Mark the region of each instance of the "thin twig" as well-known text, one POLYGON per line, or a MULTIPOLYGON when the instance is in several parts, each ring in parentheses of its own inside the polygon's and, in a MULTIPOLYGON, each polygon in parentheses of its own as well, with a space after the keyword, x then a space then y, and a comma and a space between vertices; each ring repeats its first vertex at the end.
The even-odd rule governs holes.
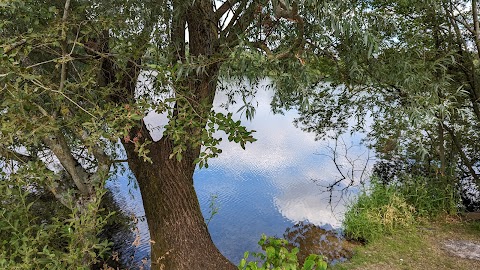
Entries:
POLYGON ((62 31, 61 35, 63 39, 61 43, 62 43, 62 58, 61 75, 60 82, 59 91, 62 92, 64 87, 67 75, 67 61, 65 60, 67 57, 66 31, 65 33, 66 22, 68 17, 68 11, 70 4, 70 0, 67 0, 65 3, 63 16, 62 19, 62 31))
POLYGON ((60 94, 75 105, 76 106, 86 113, 93 117, 95 119, 97 119, 97 117, 91 113, 89 112, 73 100, 70 98, 64 93, 58 90, 55 90, 47 87, 40 83, 38 80, 35 79, 31 81, 36 85, 48 91, 52 91, 52 92, 60 94))

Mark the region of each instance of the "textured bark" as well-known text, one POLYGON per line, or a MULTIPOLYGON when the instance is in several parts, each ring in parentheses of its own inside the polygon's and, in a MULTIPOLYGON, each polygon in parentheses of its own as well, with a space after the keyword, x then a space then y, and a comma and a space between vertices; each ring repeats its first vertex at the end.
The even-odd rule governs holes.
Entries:
MULTIPOLYGON (((194 160, 199 156, 200 147, 189 146, 182 154, 182 160, 178 161, 174 158, 169 158, 174 146, 172 140, 164 136, 160 141, 152 143, 149 147, 152 163, 144 162, 134 150, 134 145, 125 143, 130 167, 137 179, 142 196, 151 238, 154 242, 151 246, 152 269, 235 269, 234 265, 227 260, 218 250, 213 243, 203 218, 193 184, 193 175, 195 168, 194 160)), ((211 68, 208 73, 214 77, 206 75, 201 78, 190 78, 189 89, 195 93, 194 97, 204 101, 198 109, 202 109, 206 102, 212 105, 216 82, 215 72, 219 73, 217 68, 211 68)), ((144 128, 140 132, 148 137, 148 131, 144 128)), ((139 130, 132 130, 132 135, 137 134, 139 130)), ((189 134, 195 134, 199 131, 191 130, 189 134)))
POLYGON ((131 144, 125 146, 129 155, 129 165, 136 177, 141 191, 151 238, 154 242, 151 246, 152 269, 235 269, 234 265, 229 262, 218 250, 213 243, 203 218, 193 184, 193 174, 194 170, 193 159, 198 156, 199 149, 190 149, 184 154, 184 158, 180 163, 175 159, 168 159, 173 146, 172 142, 166 138, 162 139, 150 147, 153 164, 144 162, 138 158, 133 158, 136 154, 131 144))
MULTIPOLYGON (((193 184, 193 175, 195 168, 194 160, 199 156, 201 146, 195 147, 189 146, 182 154, 182 160, 178 161, 174 158, 169 158, 174 146, 172 140, 168 137, 163 137, 160 141, 151 143, 149 147, 152 163, 144 162, 134 150, 134 145, 130 143, 124 144, 128 157, 130 167, 137 179, 143 199, 151 240, 153 240, 151 257, 152 261, 152 269, 235 269, 235 266, 224 257, 215 246, 212 241, 201 212, 198 200, 193 184)), ((204 75, 189 77, 186 84, 181 86, 183 92, 185 87, 191 91, 193 104, 198 104, 198 112, 205 113, 210 110, 215 91, 218 71, 218 65, 210 67, 204 75)), ((151 140, 145 127, 140 130, 132 130, 131 137, 141 132, 147 139, 151 140)), ((197 134, 200 130, 189 130, 189 134, 197 134)))
MULTIPOLYGON (((144 207, 150 232, 152 252, 151 253, 152 269, 196 269, 200 270, 211 269, 237 269, 218 250, 213 243, 203 218, 193 184, 193 175, 195 168, 194 160, 199 156, 200 146, 187 145, 187 149, 183 152, 181 161, 169 158, 174 146, 173 142, 168 136, 164 136, 160 141, 149 144, 149 153, 152 163, 144 162, 134 150, 134 146, 130 143, 124 144, 128 157, 129 165, 138 182, 143 199, 144 207)), ((173 3, 176 9, 171 38, 172 46, 172 62, 181 61, 185 59, 184 25, 188 23, 189 37, 189 55, 193 57, 201 56, 205 59, 211 59, 219 53, 219 35, 214 11, 210 1, 198 0, 193 4, 187 5, 177 1, 173 3)), ((210 64, 206 64, 204 73, 193 73, 178 81, 175 86, 176 93, 187 98, 182 103, 176 104, 175 109, 185 106, 192 106, 197 114, 195 120, 205 124, 215 95, 220 64, 215 60, 210 64)), ((146 129, 142 126, 141 130, 131 130, 131 138, 140 131, 145 139, 151 139, 146 129)), ((189 135, 194 136, 201 134, 202 127, 187 129, 189 135)))

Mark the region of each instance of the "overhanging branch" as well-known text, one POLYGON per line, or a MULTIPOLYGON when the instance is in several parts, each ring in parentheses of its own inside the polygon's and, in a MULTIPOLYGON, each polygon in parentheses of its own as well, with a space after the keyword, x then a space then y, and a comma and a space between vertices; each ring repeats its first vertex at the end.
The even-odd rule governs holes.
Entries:
POLYGON ((240 1, 238 0, 227 0, 216 10, 215 15, 218 21, 227 11, 232 10, 232 7, 240 1))
POLYGON ((448 133, 449 133, 453 143, 459 154, 461 159, 471 175, 477 183, 480 183, 480 181, 479 177, 475 171, 472 163, 466 155, 463 150, 461 144, 458 139, 453 128, 450 127, 444 123, 442 123, 443 126, 448 133))
MULTIPOLYGON (((97 161, 97 169, 95 173, 91 174, 89 178, 88 179, 89 184, 94 184, 99 183, 104 180, 105 177, 108 176, 112 162, 111 158, 108 156, 100 145, 95 144, 91 146, 91 151, 93 155, 97 161)), ((83 131, 81 137, 82 140, 85 145, 88 140, 88 135, 86 131, 83 131)))
POLYGON ((91 193, 89 188, 87 187, 86 182, 89 177, 89 175, 72 155, 71 150, 66 141, 63 135, 59 131, 54 135, 45 137, 43 140, 44 142, 56 156, 66 171, 68 172, 79 191, 84 195, 88 195, 91 193))
POLYGON ((8 160, 12 160, 23 163, 27 163, 34 160, 34 159, 32 156, 26 155, 10 149, 9 148, 0 146, 0 156, 8 160))
POLYGON ((301 54, 304 48, 305 38, 305 23, 303 19, 298 12, 298 5, 293 2, 291 6, 287 6, 283 1, 272 1, 273 6, 274 10, 274 16, 278 19, 283 19, 287 20, 296 24, 297 31, 297 35, 293 43, 286 49, 279 52, 274 52, 270 49, 264 41, 257 41, 249 43, 254 47, 261 50, 266 53, 267 57, 278 60, 287 58, 292 57, 296 57, 303 65, 304 61, 300 57, 301 54))
POLYGON ((229 23, 225 29, 221 31, 220 35, 226 39, 226 44, 233 44, 233 46, 237 44, 234 40, 238 37, 238 35, 246 30, 249 25, 253 22, 254 18, 255 5, 252 3, 247 8, 246 4, 246 0, 239 5, 236 10, 229 23))

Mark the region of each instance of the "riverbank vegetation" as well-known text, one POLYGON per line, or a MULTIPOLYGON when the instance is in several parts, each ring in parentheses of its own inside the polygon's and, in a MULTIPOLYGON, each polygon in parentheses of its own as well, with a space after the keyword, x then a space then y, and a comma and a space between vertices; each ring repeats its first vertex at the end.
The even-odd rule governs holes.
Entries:
POLYGON ((458 210, 458 203, 460 202, 457 191, 453 185, 440 179, 433 180, 431 179, 427 181, 424 177, 418 177, 404 176, 396 181, 386 184, 380 182, 375 178, 372 179, 368 187, 362 191, 357 200, 348 208, 343 223, 344 232, 348 238, 363 242, 370 242, 386 235, 393 235, 397 230, 407 229, 411 227, 425 219, 430 219, 438 217, 442 215, 456 215, 458 210))
MULTIPOLYGON (((68 209, 62 205, 56 204, 54 199, 49 194, 37 189, 34 193, 24 187, 35 188, 24 174, 14 174, 7 178, 0 178, 1 207, 0 212, 0 269, 89 269, 89 265, 94 265, 110 256, 111 240, 107 237, 100 237, 103 230, 107 228, 111 214, 101 207, 102 200, 88 202, 89 213, 81 213, 76 209, 68 209)), ((106 194, 97 194, 100 199, 106 194)))
MULTIPOLYGON (((193 174, 197 167, 208 167, 208 160, 221 154, 219 131, 243 148, 255 141, 254 132, 233 119, 233 112, 221 113, 213 109, 214 96, 220 91, 226 91, 231 103, 241 100, 247 120, 254 117, 256 87, 261 79, 269 78, 274 89, 272 108, 276 113, 295 108, 299 114, 296 125, 320 138, 349 131, 367 131, 366 142, 380 161, 378 168, 397 172, 378 175, 347 213, 344 231, 352 238, 371 243, 417 226, 421 220, 454 213, 460 202, 469 210, 477 210, 480 163, 480 34, 478 1, 448 0, 357 1, 209 0, 182 1, 178 0, 118 1, 69 0, 35 1, 8 0, 0 3, 0 244, 0 267, 15 269, 55 268, 60 269, 89 268, 105 258, 110 244, 98 238, 111 214, 100 206, 106 193, 105 182, 122 171, 120 163, 127 165, 137 180, 142 196, 151 239, 151 269, 236 269, 212 243, 193 185, 193 174), (156 124, 165 128, 162 138, 155 141, 143 118, 152 111, 165 114, 167 121, 156 124), (33 215, 41 200, 40 192, 45 192, 60 206, 50 215, 33 215), (251 84, 235 90, 224 88, 221 80, 251 84)), ((328 187, 330 191, 357 183, 344 178, 328 187)))
POLYGON ((299 249, 296 247, 290 247, 287 240, 271 237, 267 237, 263 234, 262 237, 258 243, 261 246, 264 253, 255 253, 249 254, 249 252, 245 252, 244 257, 240 262, 238 266, 238 270, 259 270, 278 269, 301 270, 327 270, 327 263, 322 255, 314 254, 307 256, 303 262, 298 260, 298 255, 299 249), (254 259, 248 258, 251 254, 254 259))
POLYGON ((347 238, 363 243, 355 248, 353 257, 347 261, 330 267, 332 269, 464 269, 477 269, 480 265, 480 261, 472 260, 472 254, 462 254, 462 245, 472 244, 477 245, 480 240, 480 223, 478 219, 463 219, 461 202, 458 189, 451 182, 441 178, 425 180, 421 177, 402 176, 396 181, 387 184, 381 182, 376 179, 372 179, 371 183, 348 208, 343 224, 344 232, 347 238), (453 250, 448 250, 449 243, 455 243, 453 250), (461 254, 452 254, 459 251, 461 254))
POLYGON ((300 238, 300 242, 294 241, 287 232, 284 237, 292 242, 288 244, 286 240, 275 238, 263 238, 259 243, 265 253, 254 254, 255 259, 251 263, 247 252, 238 269, 277 269, 275 268, 260 268, 263 263, 272 267, 288 267, 285 269, 303 269, 298 260, 300 257, 298 247, 305 258, 311 253, 320 254, 329 263, 328 268, 333 270, 362 269, 474 269, 480 268, 480 261, 471 260, 476 256, 480 259, 480 254, 475 253, 471 248, 461 248, 466 245, 478 245, 480 241, 480 219, 464 214, 465 209, 461 204, 458 188, 441 177, 427 180, 422 177, 405 174, 386 184, 375 176, 349 206, 342 225, 343 235, 339 236, 332 232, 325 231, 311 224, 298 224, 298 231, 292 234, 300 238), (453 245, 450 251, 448 245, 453 245), (327 240, 330 236, 334 239, 327 240))
POLYGON ((447 243, 458 241, 462 246, 466 243, 480 243, 480 231, 478 222, 469 222, 462 220, 459 217, 443 216, 430 221, 425 221, 403 229, 397 230, 393 233, 388 235, 384 235, 363 246, 358 246, 355 250, 355 255, 347 261, 329 267, 328 269, 338 270, 359 269, 375 270, 386 269, 393 269, 391 270, 404 269, 422 270, 429 269, 454 269, 471 270, 480 268, 480 262, 477 260, 465 258, 455 255, 445 247, 447 243))
MULTIPOLYGON (((300 243, 294 242, 296 247, 304 248, 303 253, 313 252, 325 256, 328 260, 330 269, 383 269, 387 268, 398 269, 476 269, 480 263, 448 253, 446 245, 451 242, 467 241, 476 244, 480 239, 480 222, 475 220, 462 220, 462 211, 461 202, 458 190, 451 182, 441 178, 427 180, 422 177, 405 174, 396 178, 398 180, 385 183, 379 180, 378 176, 372 178, 357 197, 348 207, 342 226, 343 235, 332 236, 334 240, 322 241, 335 233, 324 231, 311 224, 304 224, 300 226, 302 233, 298 236, 303 239, 300 243), (317 229, 313 236, 308 235, 309 228, 317 229), (323 245, 320 249, 316 248, 323 241, 323 245), (313 240, 313 245, 304 243, 313 240)), ((282 263, 288 264, 289 258, 284 256, 282 263)), ((263 255, 260 261, 264 261, 268 257, 263 255)), ((293 257, 297 253, 288 254, 293 257)))

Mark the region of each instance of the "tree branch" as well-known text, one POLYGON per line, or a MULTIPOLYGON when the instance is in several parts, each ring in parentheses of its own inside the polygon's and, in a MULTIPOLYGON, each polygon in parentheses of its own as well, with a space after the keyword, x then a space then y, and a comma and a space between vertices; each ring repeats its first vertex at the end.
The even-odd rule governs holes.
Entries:
POLYGON ((276 59, 281 59, 287 57, 293 50, 298 55, 303 49, 304 42, 305 27, 303 18, 298 14, 298 8, 297 3, 293 2, 291 7, 287 7, 283 1, 279 0, 279 5, 275 8, 275 12, 276 16, 280 18, 284 18, 294 22, 297 24, 297 31, 298 29, 297 37, 295 41, 289 49, 284 52, 277 55, 276 59))
POLYGON ((225 44, 232 44, 234 46, 239 42, 234 42, 237 37, 241 33, 250 25, 254 18, 254 14, 255 6, 253 3, 246 7, 246 2, 242 2, 240 6, 236 10, 234 14, 226 28, 220 32, 220 36, 224 36, 226 40, 225 44))
POLYGON ((459 153, 460 157, 467 168, 469 172, 474 179, 476 183, 480 183, 480 180, 477 174, 473 168, 473 164, 472 163, 465 154, 457 137, 454 130, 447 125, 443 124, 444 129, 449 133, 452 139, 452 141, 455 146, 455 147, 459 153))
POLYGON ((275 15, 278 19, 282 18, 296 23, 297 27, 297 36, 295 40, 291 46, 285 50, 277 53, 273 53, 269 47, 263 41, 259 41, 250 43, 255 47, 265 52, 269 58, 275 59, 279 60, 294 56, 300 60, 303 65, 303 61, 300 57, 301 52, 303 51, 305 40, 304 36, 305 32, 305 24, 303 19, 298 13, 298 7, 294 2, 291 7, 286 5, 283 1, 279 1, 272 1, 274 7, 274 11, 275 15))
POLYGON ((49 184, 45 185, 48 189, 54 196, 58 201, 69 209, 71 209, 74 207, 73 202, 76 201, 72 198, 72 194, 68 190, 74 187, 72 181, 71 177, 69 177, 68 173, 64 171, 61 171, 58 175, 57 173, 58 178, 57 181, 58 186, 49 184))
POLYGON ((6 147, 0 146, 0 156, 4 157, 5 159, 12 160, 23 163, 28 163, 29 161, 33 161, 34 159, 33 157, 28 155, 22 154, 16 151, 10 149, 6 147))
POLYGON ((48 136, 43 139, 44 142, 55 155, 58 159, 65 170, 68 172, 79 191, 84 195, 89 195, 92 191, 87 187, 86 182, 89 177, 89 175, 72 155, 71 150, 66 141, 65 138, 61 132, 56 132, 55 135, 48 136))
POLYGON ((261 50, 265 52, 267 56, 267 57, 272 58, 276 57, 275 56, 273 52, 268 47, 265 43, 260 41, 255 41, 257 42, 252 42, 250 43, 253 47, 261 50))
MULTIPOLYGON (((461 69, 467 79, 468 84, 470 85, 469 92, 470 99, 472 103, 473 110, 477 118, 480 119, 480 108, 479 106, 480 96, 477 90, 477 78, 473 75, 475 67, 471 60, 469 56, 467 43, 463 37, 460 30, 458 25, 454 21, 454 17, 451 10, 444 6, 444 8, 450 19, 450 23, 454 30, 459 48, 459 54, 461 57, 462 62, 461 69)), ((477 53, 480 53, 478 50, 477 53)))
POLYGON ((173 9, 179 13, 172 17, 171 30, 171 34, 170 39, 172 50, 172 58, 171 60, 174 65, 179 61, 184 61, 186 54, 185 33, 186 21, 185 10, 182 4, 177 1, 173 1, 173 9))
POLYGON ((4 48, 4 54, 7 54, 14 49, 23 45, 28 41, 26 39, 22 39, 9 45, 5 45, 4 48))
POLYGON ((232 7, 239 2, 239 0, 235 0, 229 1, 231 0, 227 0, 215 11, 215 15, 218 21, 227 11, 232 10, 232 7))
POLYGON ((473 32, 476 47, 477 49, 477 55, 480 59, 480 29, 478 15, 478 7, 477 2, 476 0, 472 0, 472 13, 474 25, 474 34, 473 32))
POLYGON ((62 19, 62 28, 61 35, 62 39, 61 43, 62 55, 61 76, 60 81, 59 91, 62 92, 66 81, 67 73, 67 50, 66 33, 65 29, 68 16, 68 12, 70 4, 70 0, 66 0, 64 8, 64 11, 62 19))
MULTIPOLYGON (((91 150, 93 155, 97 161, 97 171, 89 176, 89 184, 101 183, 104 179, 109 173, 112 162, 111 158, 105 153, 103 149, 100 145, 95 144, 91 146, 91 150)), ((86 131, 81 132, 81 138, 85 145, 88 141, 88 135, 86 131)))

